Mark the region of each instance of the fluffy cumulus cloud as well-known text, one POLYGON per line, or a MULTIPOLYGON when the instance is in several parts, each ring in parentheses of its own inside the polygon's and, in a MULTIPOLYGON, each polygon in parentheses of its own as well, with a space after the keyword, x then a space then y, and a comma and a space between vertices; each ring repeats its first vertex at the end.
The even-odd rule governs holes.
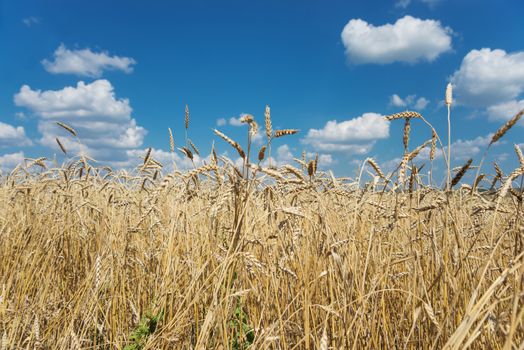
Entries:
MULTIPOLYGON (((513 100, 494 105, 487 108, 487 112, 490 120, 497 121, 506 121, 513 117, 515 114, 524 109, 524 99, 520 100, 513 100)), ((524 126, 524 119, 521 119, 518 125, 524 126)))
POLYGON ((19 93, 15 95, 14 101, 16 105, 26 107, 45 119, 66 118, 72 117, 91 121, 93 118, 118 120, 128 117, 131 112, 131 108, 127 99, 115 99, 114 88, 108 80, 101 79, 88 84, 82 81, 78 82, 76 86, 69 86, 59 90, 50 90, 44 91, 38 90, 34 90, 26 84, 22 86, 19 93))
POLYGON ((108 80, 97 80, 89 84, 78 82, 76 86, 71 86, 58 90, 39 91, 24 85, 14 97, 15 104, 28 109, 39 118, 38 129, 42 136, 38 143, 59 151, 55 138, 59 135, 62 142, 68 151, 75 152, 85 152, 96 159, 118 161, 126 161, 129 155, 127 151, 141 146, 147 130, 138 125, 131 117, 132 110, 127 99, 116 99, 113 87, 108 80), (64 122, 74 128, 78 133, 80 142, 69 135, 57 125, 56 121, 64 122))
POLYGON ((31 140, 28 139, 25 133, 25 129, 21 126, 16 127, 6 123, 0 122, 0 147, 4 147, 11 146, 13 147, 28 146, 32 144, 31 140))
POLYGON ((136 62, 133 58, 117 56, 110 56, 106 51, 98 52, 93 52, 88 48, 84 49, 72 50, 68 49, 65 45, 61 44, 54 53, 52 61, 45 59, 41 63, 48 72, 55 74, 73 74, 81 76, 96 77, 100 77, 105 70, 119 70, 128 73, 132 72, 133 66, 136 62))
POLYGON ((348 22, 342 31, 341 36, 349 61, 356 64, 373 63, 386 64, 398 61, 412 63, 423 60, 433 61, 441 54, 452 49, 452 32, 451 28, 442 26, 441 22, 434 20, 424 20, 408 16, 399 19, 393 24, 387 24, 380 26, 375 26, 361 19, 353 19, 348 22))
POLYGON ((372 148, 376 140, 381 139, 389 138, 389 122, 384 119, 382 115, 375 113, 366 113, 361 116, 356 118, 340 122, 334 120, 328 121, 322 129, 310 129, 305 137, 300 141, 311 146, 317 151, 334 152, 347 152, 355 154, 364 154, 369 152, 372 148))
POLYGON ((452 143, 451 146, 452 159, 459 160, 463 161, 468 159, 481 153, 488 145, 492 138, 493 134, 491 134, 484 136, 479 136, 473 139, 468 140, 464 140, 460 139, 452 143))
POLYGON ((18 165, 24 162, 24 154, 21 150, 19 152, 1 155, 0 156, 0 173, 9 171, 16 167, 18 165))
POLYGON ((390 96, 390 105, 397 107, 406 107, 410 101, 413 97, 413 95, 410 95, 403 99, 398 95, 396 94, 392 94, 394 95, 390 96))
POLYGON ((240 122, 240 117, 231 117, 229 120, 229 124, 233 126, 238 126, 238 127, 243 125, 244 124, 240 122))
POLYGON ((289 146, 286 144, 279 146, 277 149, 277 161, 282 164, 288 164, 292 163, 294 157, 289 146))
POLYGON ((416 95, 409 95, 402 99, 398 94, 393 94, 390 98, 390 105, 396 107, 406 107, 412 108, 418 110, 424 110, 429 103, 429 100, 424 97, 416 98, 416 95))
POLYGON ((524 91, 524 51, 509 53, 503 50, 498 49, 483 48, 483 49, 470 51, 464 58, 459 69, 451 76, 451 81, 454 86, 454 93, 458 103, 475 107, 487 107, 508 102, 517 99, 524 91))
MULTIPOLYGON (((489 134, 485 136, 479 136, 473 139, 466 139, 468 140, 459 139, 451 144, 451 157, 452 161, 464 161, 475 156, 479 155, 489 144, 492 138, 493 134, 489 134)), ((420 158, 429 159, 429 148, 425 148, 420 154, 420 158)), ((435 159, 443 159, 443 154, 442 149, 438 148, 436 152, 435 159)), ((447 147, 445 147, 444 151, 447 152, 447 147)))

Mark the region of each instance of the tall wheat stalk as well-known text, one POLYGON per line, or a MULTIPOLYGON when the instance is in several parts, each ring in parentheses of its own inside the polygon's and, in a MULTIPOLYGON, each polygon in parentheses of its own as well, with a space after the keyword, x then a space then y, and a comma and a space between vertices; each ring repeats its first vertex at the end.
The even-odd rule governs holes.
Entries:
POLYGON ((447 168, 447 186, 446 188, 449 192, 451 189, 451 130, 450 111, 452 103, 453 98, 452 97, 452 84, 449 82, 446 88, 445 99, 445 103, 447 107, 448 134, 448 140, 447 157, 448 161, 447 168))

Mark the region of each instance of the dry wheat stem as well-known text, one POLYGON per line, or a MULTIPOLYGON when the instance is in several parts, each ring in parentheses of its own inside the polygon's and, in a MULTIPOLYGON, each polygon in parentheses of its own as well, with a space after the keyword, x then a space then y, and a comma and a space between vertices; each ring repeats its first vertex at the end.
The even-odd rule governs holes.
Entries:
POLYGON ((76 131, 70 126, 64 123, 60 122, 56 122, 57 126, 58 125, 70 133, 74 136, 76 137, 77 135, 76 131))

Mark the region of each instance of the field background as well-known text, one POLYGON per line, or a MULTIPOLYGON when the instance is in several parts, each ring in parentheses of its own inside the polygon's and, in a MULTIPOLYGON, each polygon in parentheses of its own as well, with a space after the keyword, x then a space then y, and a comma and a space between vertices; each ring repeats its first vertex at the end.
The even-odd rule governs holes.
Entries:
MULTIPOLYGON (((0 327, 3 349, 351 349, 371 348, 522 349, 524 308, 522 187, 518 188, 524 169, 522 153, 515 147, 522 166, 510 174, 481 175, 474 185, 457 185, 471 163, 454 170, 453 191, 440 190, 424 181, 412 161, 428 143, 407 152, 396 172, 384 174, 377 163, 369 158, 359 173, 369 175, 354 179, 334 177, 331 172, 317 170, 317 160, 304 158, 278 168, 260 165, 270 148, 263 147, 250 165, 242 146, 218 131, 216 133, 245 157, 243 167, 213 153, 210 163, 186 172, 161 173, 162 165, 147 152, 140 167, 129 173, 99 167, 85 156, 75 157, 59 168, 40 158, 27 163, 3 178, 0 190, 0 327)), ((268 141, 297 131, 273 131, 267 114, 268 141)), ((189 159, 198 149, 193 144, 179 149, 189 159)), ((512 127, 505 124, 497 134, 499 138, 512 127)), ((63 123, 62 127, 76 137, 75 131, 63 123)), ((410 119, 404 113, 389 119, 410 119)), ((254 121, 245 120, 251 133, 254 121)))

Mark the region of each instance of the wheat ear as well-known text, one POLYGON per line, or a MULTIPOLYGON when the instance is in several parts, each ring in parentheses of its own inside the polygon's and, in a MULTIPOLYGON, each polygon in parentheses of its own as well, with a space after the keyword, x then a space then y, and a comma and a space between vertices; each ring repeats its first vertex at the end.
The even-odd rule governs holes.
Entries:
MULTIPOLYGON (((518 122, 524 113, 524 109, 523 109, 513 116, 510 120, 497 130, 497 131, 493 136, 483 155, 475 176, 475 181, 478 176, 481 170, 482 165, 492 144, 496 143, 502 137, 518 122)), ((471 193, 475 192, 475 186, 472 186, 471 193)))
POLYGON ((66 156, 67 152, 65 148, 59 139, 60 138, 56 138, 56 141, 58 145, 62 151, 66 156))
POLYGON ((272 126, 270 114, 270 109, 269 105, 266 105, 265 110, 265 130, 267 138, 268 151, 269 167, 271 167, 271 142, 273 130, 272 132, 272 126))
POLYGON ((56 122, 57 126, 58 125, 70 133, 74 136, 76 137, 77 135, 76 131, 70 126, 64 123, 60 122, 56 122))
POLYGON ((173 153, 175 149, 175 146, 173 134, 171 128, 168 128, 169 136, 170 148, 170 152, 173 153))
POLYGON ((232 147, 236 149, 239 155, 242 159, 245 159, 246 157, 245 153, 241 147, 238 143, 227 136, 218 130, 216 129, 214 129, 214 133, 220 137, 225 141, 231 145, 232 147))
POLYGON ((470 167, 472 163, 473 159, 469 159, 460 169, 453 178, 451 182, 451 187, 452 189, 455 185, 459 183, 459 182, 465 174, 470 167))

